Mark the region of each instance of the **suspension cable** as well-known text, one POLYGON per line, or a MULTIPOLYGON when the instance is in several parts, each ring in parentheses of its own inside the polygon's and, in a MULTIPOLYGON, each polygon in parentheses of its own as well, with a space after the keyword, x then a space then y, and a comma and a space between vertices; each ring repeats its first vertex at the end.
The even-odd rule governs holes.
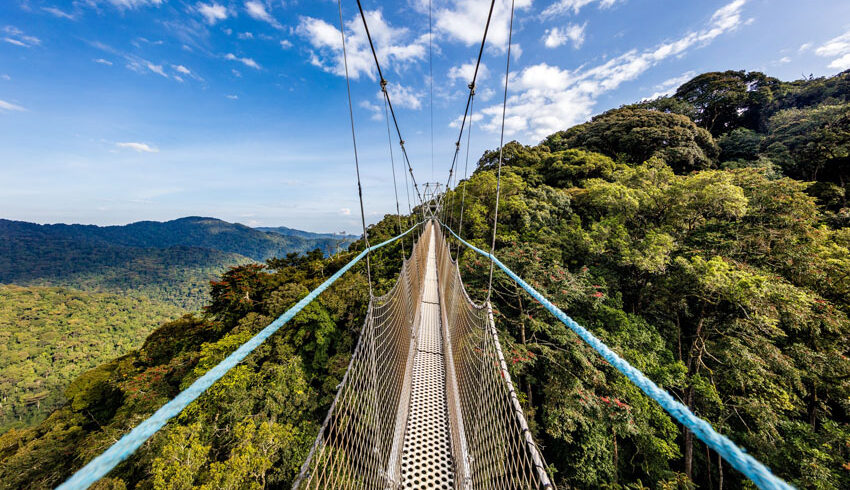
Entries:
MULTIPOLYGON (((468 179, 468 168, 469 156, 471 141, 471 134, 472 130, 474 110, 473 111, 474 103, 474 88, 472 91, 472 97, 470 103, 470 123, 467 132, 467 138, 466 153, 464 169, 464 180, 468 179)), ((462 191, 462 195, 460 213, 458 234, 462 235, 466 188, 469 182, 465 182, 462 191)), ((458 241, 455 260, 459 262, 460 247, 461 245, 458 241)))
POLYGON ((433 102, 433 66, 432 43, 433 36, 432 21, 432 0, 429 0, 429 73, 430 101, 430 128, 431 150, 431 180, 434 180, 434 125, 433 102))
POLYGON ((477 78, 489 28, 495 4, 495 0, 491 0, 487 19, 475 66, 472 80, 469 86, 469 92, 464 113, 462 120, 458 137, 455 146, 455 150, 447 182, 447 189, 451 180, 460 148, 461 141, 467 118, 470 110, 472 98, 475 90, 477 78))
MULTIPOLYGON (((400 209, 397 188, 397 182, 395 170, 394 157, 392 147, 392 141, 389 121, 388 106, 386 100, 386 92, 384 92, 385 117, 387 126, 388 140, 388 144, 391 162, 394 192, 395 197, 399 232, 403 231, 401 220, 400 209)), ((404 249, 404 242, 402 239, 401 243, 402 257, 407 257, 404 249)))
POLYGON ((503 158, 504 134, 506 110, 509 76, 513 21, 515 0, 512 0, 510 17, 506 67, 504 88, 503 107, 501 122, 500 142, 497 175, 496 197, 494 215, 494 220, 490 253, 491 257, 488 288, 487 302, 490 302, 492 291, 492 286, 494 267, 494 262, 492 258, 495 251, 496 238, 498 219, 498 211, 500 195, 500 184, 501 170, 503 158))
MULTIPOLYGON (((341 4, 341 0, 338 0, 338 6, 344 62, 350 122, 354 152, 356 173, 363 234, 367 250, 370 250, 369 240, 365 220, 365 213, 364 209, 362 188, 359 167, 359 160, 357 148, 350 83, 344 27, 341 4)), ((367 277, 369 285, 369 289, 370 299, 372 296, 372 287, 371 274, 370 253, 367 253, 366 261, 367 269, 367 277)))
MULTIPOLYGON (((404 158, 417 195, 422 204, 422 196, 419 190, 405 146, 405 142, 400 131, 400 129, 388 91, 386 91, 386 98, 390 113, 392 117, 404 158)), ((364 11, 360 0, 357 0, 357 4, 371 50, 376 66, 382 89, 388 84, 383 75, 372 38, 368 26, 364 11)))

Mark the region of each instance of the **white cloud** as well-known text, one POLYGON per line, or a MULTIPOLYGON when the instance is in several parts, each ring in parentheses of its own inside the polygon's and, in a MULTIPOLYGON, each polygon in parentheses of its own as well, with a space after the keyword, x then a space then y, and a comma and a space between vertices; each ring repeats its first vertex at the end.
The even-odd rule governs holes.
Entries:
POLYGON ((134 142, 118 142, 114 144, 120 148, 125 149, 129 149, 141 153, 157 153, 160 151, 158 149, 149 145, 144 143, 134 142))
MULTIPOLYGON (((151 6, 159 6, 163 4, 163 0, 107 0, 110 4, 121 9, 134 9, 142 7, 151 6)), ((96 0, 89 3, 101 3, 96 0)))
POLYGON ((815 54, 822 57, 827 57, 834 58, 828 66, 833 69, 842 70, 850 68, 850 31, 847 32, 828 41, 821 46, 815 49, 815 54))
POLYGON ((571 12, 574 14, 578 14, 583 7, 592 3, 599 2, 599 8, 607 8, 612 6, 622 0, 557 0, 544 9, 541 14, 544 18, 571 12))
POLYGON ((678 87, 694 78, 696 71, 688 71, 679 76, 668 79, 662 82, 654 87, 657 91, 650 96, 642 100, 651 100, 672 95, 678 88, 678 87))
POLYGON ((19 112, 26 111, 26 109, 18 105, 2 100, 0 100, 0 111, 15 111, 19 112))
MULTIPOLYGON (((475 69, 475 61, 451 67, 447 75, 449 79, 455 82, 460 81, 467 85, 472 81, 475 69)), ((485 79, 489 76, 489 71, 485 64, 482 62, 479 67, 477 78, 478 83, 479 82, 485 79)))
POLYGON ((102 58, 92 59, 93 62, 110 66, 114 65, 113 64, 112 62, 102 58))
POLYGON ((233 100, 238 100, 239 97, 236 95, 229 94, 224 96, 227 98, 233 100))
MULTIPOLYGON (((662 61, 671 57, 683 55, 687 50, 704 45, 721 35, 734 30, 744 23, 740 12, 746 0, 735 0, 716 11, 705 28, 685 34, 681 38, 664 43, 643 51, 633 49, 600 65, 569 70, 543 63, 526 67, 522 70, 511 74, 509 87, 511 94, 509 98, 506 119, 506 134, 511 135, 521 134, 540 139, 555 131, 564 129, 588 119, 592 113, 597 100, 602 94, 612 91, 627 81, 633 80, 662 61)), ((482 112, 488 117, 482 126, 491 131, 498 131, 501 120, 502 105, 498 104, 485 108, 482 112)))
MULTIPOLYGON (((380 106, 367 100, 364 100, 359 103, 359 107, 366 109, 372 113, 371 119, 376 121, 383 120, 383 113, 384 109, 380 106)), ((382 94, 379 94, 381 98, 383 98, 382 94)))
POLYGON ((182 65, 172 65, 172 69, 173 68, 178 72, 182 73, 186 75, 191 75, 192 73, 189 69, 182 65))
MULTIPOLYGON (((490 2, 486 0, 460 0, 447 7, 437 9, 434 13, 434 25, 437 31, 451 39, 461 42, 468 46, 480 44, 489 9, 490 2)), ((507 49, 507 45, 510 16, 510 2, 496 2, 493 13, 487 39, 487 44, 503 52, 507 49)), ((530 8, 533 0, 515 0, 515 10, 524 10, 530 8)))
POLYGON ((351 215, 351 210, 348 208, 342 208, 339 210, 339 214, 344 215, 346 216, 351 215))
POLYGON ((7 81, 11 80, 11 77, 7 74, 0 74, 0 79, 6 80, 7 81))
MULTIPOLYGON (((408 41, 410 34, 408 29, 392 27, 384 18, 380 10, 365 12, 370 31, 381 66, 385 72, 391 68, 402 69, 411 62, 424 59, 427 51, 427 35, 408 41)), ((309 42, 313 49, 310 53, 310 63, 328 72, 341 76, 345 75, 343 59, 341 35, 339 29, 323 20, 310 17, 301 17, 295 32, 309 42)), ((366 34, 359 16, 355 15, 353 19, 345 23, 348 64, 350 76, 355 79, 365 75, 372 79, 377 79, 377 72, 366 34)))
MULTIPOLYGON (((424 94, 408 87, 393 83, 387 84, 387 89, 392 103, 394 107, 406 108, 416 110, 420 109, 422 106, 421 99, 424 95, 424 94)), ((382 94, 379 90, 378 95, 379 98, 383 98, 382 94)))
POLYGON ((258 1, 247 1, 244 6, 247 13, 254 19, 266 22, 278 29, 283 28, 280 24, 266 9, 265 5, 258 1))
POLYGON ((70 20, 74 20, 75 16, 59 9, 55 7, 42 7, 42 10, 51 14, 59 18, 64 18, 70 20))
POLYGON ((832 61, 829 65, 829 67, 835 69, 843 71, 844 70, 850 69, 850 53, 843 56, 832 61))
POLYGON ((810 42, 808 42, 803 44, 799 47, 798 52, 802 52, 806 51, 812 47, 814 45, 810 42))
MULTIPOLYGON (((225 59, 240 62, 245 65, 252 68, 259 70, 261 69, 261 66, 251 58, 243 57, 238 57, 232 53, 228 53, 225 57, 225 59)), ((240 74, 236 76, 241 76, 240 74)))
POLYGON ((225 20, 228 16, 228 12, 227 8, 217 3, 206 4, 199 2, 196 7, 197 11, 204 17, 207 24, 212 25, 216 24, 217 22, 225 20))
POLYGON ((238 33, 237 36, 240 40, 254 39, 254 37, 253 33, 249 32, 246 32, 242 33, 238 33))
POLYGON ((3 39, 5 42, 22 47, 31 47, 41 45, 41 40, 34 36, 27 35, 19 29, 13 26, 5 26, 3 32, 7 35, 3 39))
POLYGON ((571 41, 575 48, 580 48, 585 40, 585 30, 587 23, 582 25, 574 24, 570 24, 563 28, 554 27, 545 31, 544 40, 544 45, 548 48, 555 48, 563 45, 571 41))
POLYGON ((162 65, 158 65, 151 62, 146 62, 145 65, 150 71, 166 78, 168 78, 168 76, 165 72, 162 65))
POLYGON ((280 40, 280 45, 282 49, 289 49, 293 47, 293 43, 290 41, 286 39, 282 39, 284 40, 280 40))
POLYGON ((779 63, 784 64, 790 63, 792 60, 790 57, 786 56, 784 56, 778 60, 779 63))

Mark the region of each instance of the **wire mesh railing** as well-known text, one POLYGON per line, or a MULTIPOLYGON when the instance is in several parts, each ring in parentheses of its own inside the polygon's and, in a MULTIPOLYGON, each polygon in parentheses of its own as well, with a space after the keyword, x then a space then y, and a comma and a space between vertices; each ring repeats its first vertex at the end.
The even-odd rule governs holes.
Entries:
POLYGON ((459 488, 480 489, 522 489, 555 488, 548 476, 543 458, 534 442, 518 399, 500 346, 489 303, 477 304, 469 297, 463 285, 457 264, 451 257, 448 246, 439 227, 435 227, 441 302, 445 313, 444 340, 450 358, 447 363, 454 386, 449 387, 449 406, 457 420, 451 429, 456 453, 465 455, 465 459, 456 457, 456 474, 465 476, 459 488))
POLYGON ((402 420, 407 402, 403 392, 406 388, 410 361, 413 355, 413 329, 423 285, 423 277, 427 258, 430 227, 426 227, 424 234, 414 246, 410 258, 404 261, 396 284, 386 295, 371 298, 364 326, 348 368, 324 423, 293 487, 301 489, 366 489, 395 488, 399 479, 401 441, 406 420, 402 420))

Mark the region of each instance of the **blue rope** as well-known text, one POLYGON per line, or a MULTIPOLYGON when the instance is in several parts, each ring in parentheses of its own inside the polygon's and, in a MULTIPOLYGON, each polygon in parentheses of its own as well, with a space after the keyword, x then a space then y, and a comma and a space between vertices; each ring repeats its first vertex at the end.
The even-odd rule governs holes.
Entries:
POLYGON ((730 464, 750 479, 761 489, 779 489, 786 490, 794 488, 771 473, 770 469, 748 454, 729 439, 715 431, 708 422, 696 416, 688 407, 674 399, 671 395, 648 378, 640 371, 632 366, 586 329, 577 323, 492 255, 472 245, 461 238, 445 224, 441 223, 452 235, 469 248, 491 260, 510 277, 558 319, 567 326, 598 352, 602 357, 623 374, 678 421, 718 453, 730 464))
POLYGON ((155 413, 124 436, 103 453, 91 461, 58 487, 57 490, 84 490, 111 471, 116 466, 135 452, 141 445, 217 381, 317 297, 367 254, 371 250, 378 249, 399 239, 411 232, 418 224, 398 236, 366 249, 305 297, 197 380, 189 387, 159 409, 155 413))

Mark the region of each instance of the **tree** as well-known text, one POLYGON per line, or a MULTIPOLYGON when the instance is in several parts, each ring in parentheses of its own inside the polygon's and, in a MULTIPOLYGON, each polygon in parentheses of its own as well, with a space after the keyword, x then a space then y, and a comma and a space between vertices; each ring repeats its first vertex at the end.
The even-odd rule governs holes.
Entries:
POLYGON ((712 135, 717 136, 737 128, 759 130, 763 124, 763 109, 773 101, 774 93, 780 86, 781 82, 760 72, 726 71, 706 73, 698 76, 679 87, 673 97, 690 103, 695 109, 695 122, 710 131, 712 135))
POLYGON ((678 173, 713 167, 720 150, 707 130, 697 127, 687 116, 643 109, 622 108, 609 111, 592 119, 592 121, 549 136, 543 143, 553 152, 571 148, 581 148, 604 154, 614 159, 634 164, 640 164, 654 157, 660 158, 678 173))

